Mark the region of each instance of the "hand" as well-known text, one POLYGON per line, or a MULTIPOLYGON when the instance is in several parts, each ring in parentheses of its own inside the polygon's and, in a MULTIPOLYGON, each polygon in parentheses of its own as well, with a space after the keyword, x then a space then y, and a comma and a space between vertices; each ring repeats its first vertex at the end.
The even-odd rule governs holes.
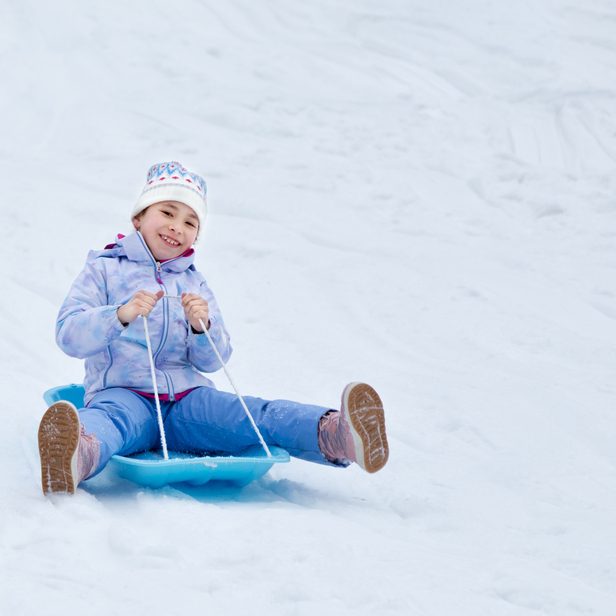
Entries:
POLYGON ((203 329, 199 321, 200 318, 209 330, 210 325, 209 320, 209 309, 208 302, 199 295, 190 293, 182 293, 181 296, 182 305, 184 309, 186 317, 194 331, 202 333, 203 329))
POLYGON ((132 297, 130 301, 118 308, 117 315, 120 322, 126 325, 134 321, 139 316, 148 316, 155 306, 158 301, 165 293, 161 290, 154 294, 144 290, 140 290, 132 297))

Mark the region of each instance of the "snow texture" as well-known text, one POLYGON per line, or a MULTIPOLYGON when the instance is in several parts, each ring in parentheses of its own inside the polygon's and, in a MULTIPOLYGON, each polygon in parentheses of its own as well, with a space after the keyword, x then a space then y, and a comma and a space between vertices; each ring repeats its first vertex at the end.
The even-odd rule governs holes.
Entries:
POLYGON ((609 616, 616 613, 616 380, 616 6, 612 0, 550 0, 538 2, 380 0, 111 2, 0 2, 0 124, 1 204, 4 221, 0 331, 3 337, 0 532, 0 613, 13 615, 132 614, 368 615, 609 616), (336 406, 347 381, 368 381, 382 394, 392 447, 388 467, 374 475, 292 461, 245 489, 142 489, 103 475, 73 497, 42 497, 35 435, 46 387, 82 380, 82 363, 62 355, 53 340, 56 311, 90 248, 103 246, 129 227, 128 215, 151 163, 176 158, 208 179, 210 215, 198 246, 197 262, 218 297, 236 350, 229 367, 242 392, 336 406))

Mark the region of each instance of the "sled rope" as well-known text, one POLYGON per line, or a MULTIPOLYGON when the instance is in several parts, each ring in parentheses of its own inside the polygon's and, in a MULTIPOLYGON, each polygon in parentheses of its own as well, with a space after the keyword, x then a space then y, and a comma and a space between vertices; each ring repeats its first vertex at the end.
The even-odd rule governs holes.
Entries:
POLYGON ((255 422, 253 417, 244 401, 235 384, 228 369, 211 337, 207 328, 201 318, 199 318, 199 322, 210 344, 223 368, 224 371, 240 402, 262 446, 266 453, 268 458, 272 458, 272 454, 255 422))
POLYGON ((146 316, 141 315, 143 320, 150 367, 156 405, 158 424, 160 432, 163 455, 165 460, 169 460, 165 433, 161 410, 155 371, 154 361, 152 351, 151 344, 146 316))

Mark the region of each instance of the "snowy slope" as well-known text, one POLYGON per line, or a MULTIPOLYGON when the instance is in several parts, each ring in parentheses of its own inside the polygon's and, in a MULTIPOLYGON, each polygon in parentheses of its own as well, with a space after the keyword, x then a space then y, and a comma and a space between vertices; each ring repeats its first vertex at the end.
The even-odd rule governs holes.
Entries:
POLYGON ((616 455, 615 450, 616 268, 616 5, 608 0, 422 2, 417 0, 176 2, 3 2, 0 6, 2 212, 5 219, 0 330, 4 343, 1 479, 6 491, 0 502, 0 611, 4 614, 219 613, 233 614, 595 615, 616 614, 616 455), (211 216, 198 248, 198 263, 217 294, 235 346, 230 369, 243 392, 335 406, 345 382, 364 379, 377 387, 386 405, 392 453, 389 465, 375 476, 292 461, 245 490, 145 490, 101 476, 73 498, 42 498, 35 436, 45 388, 81 379, 81 363, 62 355, 52 339, 56 311, 87 253, 129 228, 128 214, 151 162, 173 158, 202 171, 208 180, 211 216))

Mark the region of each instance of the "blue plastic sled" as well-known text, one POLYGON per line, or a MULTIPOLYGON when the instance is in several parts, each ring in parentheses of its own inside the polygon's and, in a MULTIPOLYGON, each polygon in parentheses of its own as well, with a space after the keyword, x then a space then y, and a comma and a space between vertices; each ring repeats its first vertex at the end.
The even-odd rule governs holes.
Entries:
MULTIPOLYGON (((176 483, 187 483, 193 485, 202 485, 212 481, 220 481, 243 486, 259 478, 269 471, 273 464, 289 462, 290 457, 286 450, 276 447, 269 447, 273 457, 268 457, 262 447, 256 446, 248 449, 238 456, 201 456, 169 451, 169 459, 165 461, 160 451, 143 452, 132 456, 113 456, 110 464, 119 476, 144 486, 157 488, 176 483)), ((46 403, 50 405, 61 400, 69 401, 78 408, 83 408, 84 390, 81 385, 71 384, 48 389, 43 396, 46 403)))

